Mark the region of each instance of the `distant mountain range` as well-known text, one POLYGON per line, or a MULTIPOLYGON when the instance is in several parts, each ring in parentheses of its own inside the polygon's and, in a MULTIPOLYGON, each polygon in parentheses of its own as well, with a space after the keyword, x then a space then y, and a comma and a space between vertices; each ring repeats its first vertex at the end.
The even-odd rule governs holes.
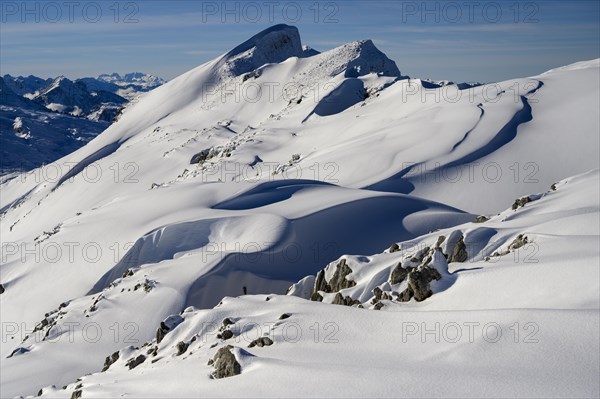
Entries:
POLYGON ((27 170, 55 160, 79 148, 109 126, 120 114, 130 101, 166 82, 162 78, 138 72, 122 75, 117 73, 103 74, 96 78, 90 77, 72 80, 63 76, 45 79, 31 75, 26 77, 6 75, 0 78, 0 134, 1 154, 0 174, 27 170))
POLYGON ((100 118, 107 121, 111 121, 110 113, 98 114, 98 109, 107 104, 118 106, 122 105, 143 93, 151 90, 165 83, 163 79, 155 76, 138 72, 133 72, 122 76, 118 73, 102 74, 97 77, 86 77, 72 81, 63 76, 45 79, 31 75, 27 77, 20 76, 16 77, 7 74, 3 76, 6 86, 15 93, 42 104, 52 111, 71 114, 75 116, 89 116, 92 120, 100 118))

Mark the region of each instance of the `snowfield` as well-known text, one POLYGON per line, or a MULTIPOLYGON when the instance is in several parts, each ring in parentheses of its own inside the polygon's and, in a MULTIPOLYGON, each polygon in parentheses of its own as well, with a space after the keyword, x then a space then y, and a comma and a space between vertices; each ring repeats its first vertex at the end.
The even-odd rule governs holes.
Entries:
MULTIPOLYGON (((297 28, 276 24, 226 53, 147 93, 126 108, 117 121, 83 147, 53 163, 3 182, 0 195, 1 293, 0 397, 39 395, 52 398, 163 397, 596 397, 600 396, 600 250, 599 158, 600 60, 584 61, 531 77, 475 86, 409 78, 369 40, 359 40, 322 53, 303 48, 297 28)), ((12 128, 26 133, 16 120, 12 128)))

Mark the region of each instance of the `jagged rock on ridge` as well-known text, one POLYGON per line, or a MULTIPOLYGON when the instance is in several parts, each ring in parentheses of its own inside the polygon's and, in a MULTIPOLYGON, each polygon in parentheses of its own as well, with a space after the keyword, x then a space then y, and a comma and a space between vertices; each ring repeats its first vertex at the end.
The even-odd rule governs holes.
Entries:
POLYGON ((133 369, 144 362, 146 360, 146 356, 145 356, 142 354, 141 354, 137 356, 137 357, 129 359, 126 363, 126 365, 130 370, 133 369))
POLYGON ((529 197, 531 196, 527 196, 520 198, 515 200, 515 201, 512 206, 512 210, 516 210, 520 207, 524 207, 527 203, 531 202, 533 200, 529 197))
POLYGON ((336 270, 330 281, 328 282, 331 292, 336 292, 346 288, 350 288, 356 285, 355 282, 346 278, 348 275, 352 273, 352 269, 347 265, 345 258, 342 258, 336 267, 336 270))
POLYGON ((109 369, 111 365, 115 363, 119 358, 119 351, 115 351, 112 355, 106 357, 102 371, 103 372, 109 369))

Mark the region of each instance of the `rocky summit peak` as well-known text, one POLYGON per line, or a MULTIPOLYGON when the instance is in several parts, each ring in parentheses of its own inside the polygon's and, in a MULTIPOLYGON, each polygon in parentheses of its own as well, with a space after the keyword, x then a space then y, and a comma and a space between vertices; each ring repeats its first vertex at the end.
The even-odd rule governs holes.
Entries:
POLYGON ((376 47, 372 40, 361 40, 352 42, 342 46, 342 49, 352 54, 353 58, 347 65, 346 74, 347 77, 355 77, 374 72, 378 73, 384 76, 393 76, 400 77, 401 73, 394 61, 390 59, 376 47))
POLYGON ((303 53, 299 32, 296 27, 283 24, 279 24, 271 27, 260 32, 236 47, 229 52, 225 56, 227 68, 232 75, 240 75, 256 69, 267 63, 279 63, 291 57, 301 57, 303 53))

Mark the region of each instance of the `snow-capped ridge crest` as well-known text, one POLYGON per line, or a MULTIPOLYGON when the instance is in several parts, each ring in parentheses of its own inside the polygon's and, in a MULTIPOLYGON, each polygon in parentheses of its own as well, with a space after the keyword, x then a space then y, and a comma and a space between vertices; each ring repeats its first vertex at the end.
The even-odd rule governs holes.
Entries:
POLYGON ((268 63, 280 63, 291 57, 301 57, 304 51, 301 43, 299 31, 296 27, 283 24, 279 24, 262 31, 236 47, 230 51, 223 57, 225 61, 225 69, 229 75, 238 76, 256 69, 268 63))
POLYGON ((376 47, 372 40, 359 40, 348 43, 331 51, 347 54, 350 60, 345 67, 346 71, 344 76, 348 77, 356 77, 375 72, 384 76, 401 77, 401 73, 394 61, 390 59, 376 47))
POLYGON ((305 58, 327 54, 326 58, 337 59, 340 66, 334 73, 337 74, 345 71, 346 77, 355 77, 373 73, 377 73, 383 76, 401 77, 401 73, 394 61, 390 59, 376 47, 372 40, 360 40, 348 43, 324 53, 320 53, 302 45, 298 29, 294 26, 279 24, 262 31, 236 47, 223 56, 225 74, 231 76, 239 76, 257 69, 266 64, 280 63, 291 57, 305 58))

